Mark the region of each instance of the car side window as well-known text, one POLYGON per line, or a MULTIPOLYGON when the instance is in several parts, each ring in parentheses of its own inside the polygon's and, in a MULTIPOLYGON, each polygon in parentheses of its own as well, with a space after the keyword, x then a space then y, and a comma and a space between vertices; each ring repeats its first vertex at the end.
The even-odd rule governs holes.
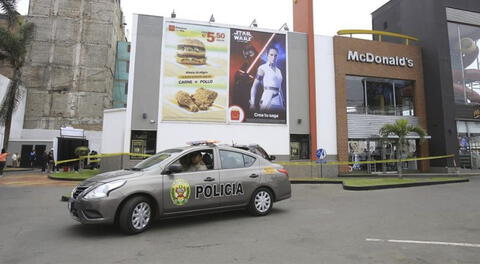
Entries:
POLYGON ((224 150, 220 150, 220 155, 221 165, 223 169, 243 168, 245 165, 244 161, 243 154, 236 152, 228 151, 224 150))
POLYGON ((181 172, 193 172, 210 170, 214 170, 214 159, 213 150, 209 149, 201 150, 188 153, 184 155, 178 159, 173 163, 169 166, 174 166, 181 167, 181 172))
POLYGON ((256 158, 253 157, 248 155, 243 155, 244 161, 244 165, 245 167, 249 167, 253 165, 256 159, 256 158))

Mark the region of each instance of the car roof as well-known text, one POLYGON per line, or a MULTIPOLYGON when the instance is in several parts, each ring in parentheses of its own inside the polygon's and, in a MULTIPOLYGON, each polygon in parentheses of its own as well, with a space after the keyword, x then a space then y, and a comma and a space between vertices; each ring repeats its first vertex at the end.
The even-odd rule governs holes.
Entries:
POLYGON ((223 145, 205 144, 201 144, 199 145, 186 146, 175 148, 173 149, 180 149, 183 151, 181 152, 190 151, 194 151, 198 149, 198 150, 212 148, 216 148, 220 150, 226 150, 240 152, 251 155, 258 155, 247 150, 241 148, 229 146, 230 145, 223 145))

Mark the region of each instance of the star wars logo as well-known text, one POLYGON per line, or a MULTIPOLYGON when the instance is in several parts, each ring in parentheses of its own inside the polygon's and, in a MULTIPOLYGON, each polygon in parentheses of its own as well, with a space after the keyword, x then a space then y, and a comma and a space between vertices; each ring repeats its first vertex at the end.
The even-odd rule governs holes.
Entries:
POLYGON ((195 199, 200 199, 203 195, 203 198, 213 198, 227 196, 231 196, 244 195, 243 187, 241 183, 234 182, 234 183, 217 184, 195 185, 195 199))
POLYGON ((253 37, 251 33, 251 32, 246 31, 236 30, 233 35, 234 40, 238 42, 246 42, 244 43, 250 42, 253 37))

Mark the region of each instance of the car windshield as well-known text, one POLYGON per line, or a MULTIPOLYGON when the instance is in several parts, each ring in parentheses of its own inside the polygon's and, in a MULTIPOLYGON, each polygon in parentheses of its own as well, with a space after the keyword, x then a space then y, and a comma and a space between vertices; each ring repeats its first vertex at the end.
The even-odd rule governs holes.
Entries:
POLYGON ((174 154, 182 152, 182 149, 169 149, 158 153, 144 160, 136 165, 131 169, 136 170, 140 170, 148 168, 157 164, 163 161, 174 154))

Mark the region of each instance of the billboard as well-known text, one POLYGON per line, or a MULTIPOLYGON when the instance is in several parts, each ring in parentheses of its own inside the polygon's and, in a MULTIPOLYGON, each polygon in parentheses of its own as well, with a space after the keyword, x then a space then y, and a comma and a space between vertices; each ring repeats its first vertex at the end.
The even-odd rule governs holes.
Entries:
POLYGON ((229 38, 229 30, 224 28, 178 23, 167 22, 164 36, 162 92, 162 110, 163 120, 177 121, 226 122, 228 82, 229 38))
POLYGON ((287 81, 286 66, 286 34, 281 34, 231 28, 230 35, 230 80, 229 103, 229 112, 228 121, 233 122, 260 123, 269 123, 286 124, 286 85, 287 81))
POLYGON ((165 23, 162 60, 163 60, 161 84, 162 120, 167 121, 179 121, 229 123, 261 123, 286 124, 286 85, 287 81, 286 62, 286 34, 201 25, 169 21, 165 23))

